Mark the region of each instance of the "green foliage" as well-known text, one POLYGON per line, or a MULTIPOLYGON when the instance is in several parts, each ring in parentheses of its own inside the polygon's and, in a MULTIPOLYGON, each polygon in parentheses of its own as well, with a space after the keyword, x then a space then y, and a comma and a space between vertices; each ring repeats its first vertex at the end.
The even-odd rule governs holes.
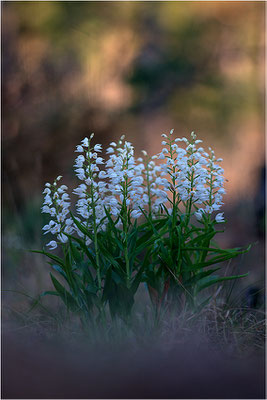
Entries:
MULTIPOLYGON (((69 240, 63 247, 64 253, 63 258, 44 251, 36 251, 46 256, 51 260, 50 264, 54 272, 51 277, 55 292, 48 291, 43 295, 56 295, 60 297, 69 311, 77 313, 84 319, 89 320, 95 319, 99 320, 106 315, 107 305, 112 318, 121 317, 126 323, 131 315, 135 300, 135 295, 141 282, 145 282, 157 316, 159 316, 163 306, 179 308, 183 297, 188 306, 195 312, 208 303, 210 298, 209 294, 205 294, 205 289, 228 280, 246 277, 248 274, 225 276, 215 274, 223 268, 224 262, 248 251, 250 247, 243 249, 221 249, 210 245, 210 241, 218 232, 215 228, 215 222, 208 223, 201 227, 191 226, 186 225, 186 219, 181 215, 179 224, 172 228, 172 215, 165 215, 160 218, 154 219, 144 212, 146 220, 141 224, 131 224, 126 235, 117 226, 106 209, 107 218, 109 222, 106 231, 98 233, 98 240, 100 255, 101 287, 98 287, 96 254, 92 245, 87 247, 81 239, 68 234, 69 240), (127 272, 125 257, 125 242, 127 242, 127 249, 129 261, 129 276, 127 272), (221 264, 215 268, 214 264, 221 264)), ((92 238, 91 233, 73 217, 78 227, 87 237, 92 238)))

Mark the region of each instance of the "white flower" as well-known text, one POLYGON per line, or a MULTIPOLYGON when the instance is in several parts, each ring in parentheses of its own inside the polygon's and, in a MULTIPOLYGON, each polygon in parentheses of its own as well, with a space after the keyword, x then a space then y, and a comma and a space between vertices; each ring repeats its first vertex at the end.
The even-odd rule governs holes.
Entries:
POLYGON ((117 206, 118 204, 118 202, 116 198, 114 197, 113 197, 109 199, 109 202, 110 206, 117 206))
POLYGON ((173 159, 169 158, 168 157, 167 164, 168 165, 169 165, 173 166, 175 163, 175 161, 173 159))
POLYGON ((80 197, 86 197, 86 190, 87 188, 85 184, 80 184, 77 188, 73 190, 73 193, 79 196, 80 197))
POLYGON ((59 233, 61 229, 61 224, 59 223, 55 223, 51 229, 50 230, 51 233, 54 234, 59 233))
POLYGON ((84 182, 89 186, 92 184, 92 179, 91 178, 87 178, 87 180, 86 178, 84 182))
POLYGON ((189 143, 188 139, 184 137, 182 138, 177 138, 176 137, 175 142, 185 142, 187 145, 189 143))
POLYGON ((204 211, 201 207, 199 210, 195 212, 195 217, 196 215, 197 220, 201 220, 203 216, 204 212, 204 211))
POLYGON ((75 167, 80 168, 82 167, 85 160, 85 157, 82 155, 80 155, 76 158, 75 163, 75 167))
POLYGON ((53 240, 49 242, 46 246, 50 247, 50 250, 55 250, 53 249, 57 248, 57 242, 53 240))
POLYGON ((103 164, 103 160, 104 161, 102 157, 97 157, 95 162, 97 163, 95 164, 103 164))
POLYGON ((75 152, 83 152, 84 150, 82 146, 81 145, 77 145, 76 148, 75 152))
POLYGON ((225 222, 224 217, 223 219, 223 214, 225 213, 218 213, 215 218, 216 222, 219 223, 225 222))
POLYGON ((100 171, 98 175, 99 178, 102 179, 106 178, 107 177, 107 173, 104 171, 100 171))
POLYGON ((50 232, 52 227, 52 226, 56 224, 55 221, 51 220, 50 220, 49 224, 45 225, 42 229, 42 230, 47 231, 43 233, 46 234, 50 232))
POLYGON ((223 188, 220 188, 218 191, 219 194, 225 194, 226 192, 227 191, 223 188))
POLYGON ((65 191, 69 188, 65 185, 61 185, 57 191, 59 194, 65 193, 63 192, 65 191))
POLYGON ((64 232, 68 234, 72 234, 74 230, 74 227, 70 225, 66 225, 65 229, 64 227, 64 232))
POLYGON ((131 214, 131 217, 135 219, 139 218, 142 214, 142 212, 137 210, 133 210, 131 214))
POLYGON ((79 168, 75 170, 76 174, 76 175, 80 180, 84 180, 86 177, 85 173, 83 168, 79 168))
POLYGON ((89 141, 87 137, 85 137, 81 142, 84 148, 85 147, 89 147, 89 141))
POLYGON ((102 146, 101 144, 96 144, 94 147, 94 151, 97 152, 101 152, 102 146))
POLYGON ((44 199, 44 203, 42 204, 47 205, 48 205, 48 206, 52 204, 52 199, 49 194, 47 194, 44 199))
POLYGON ((42 213, 50 213, 50 207, 46 205, 45 205, 40 209, 42 209, 42 213))
POLYGON ((61 243, 67 243, 68 239, 68 237, 62 233, 57 236, 58 240, 60 240, 61 243))

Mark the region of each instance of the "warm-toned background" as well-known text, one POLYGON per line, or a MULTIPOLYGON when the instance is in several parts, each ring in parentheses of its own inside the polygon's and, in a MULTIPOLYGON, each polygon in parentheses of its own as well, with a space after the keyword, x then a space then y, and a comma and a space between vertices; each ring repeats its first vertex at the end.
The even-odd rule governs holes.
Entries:
MULTIPOLYGON (((73 150, 83 137, 95 131, 96 143, 106 144, 125 133, 138 151, 145 147, 152 155, 160 149, 160 134, 173 128, 178 136, 188 135, 193 130, 224 159, 223 165, 228 182, 224 209, 228 222, 221 245, 236 246, 255 243, 250 253, 233 265, 241 272, 251 271, 246 285, 262 281, 264 273, 263 220, 264 210, 264 46, 264 2, 165 2, 2 2, 2 168, 3 264, 4 288, 35 295, 50 287, 48 268, 41 256, 30 254, 25 249, 40 248, 44 242, 40 231, 45 218, 40 213, 44 183, 62 174, 69 186, 75 185, 72 167, 74 156, 73 150)), ((6 311, 25 310, 23 296, 13 293, 3 295, 8 299, 6 311)))

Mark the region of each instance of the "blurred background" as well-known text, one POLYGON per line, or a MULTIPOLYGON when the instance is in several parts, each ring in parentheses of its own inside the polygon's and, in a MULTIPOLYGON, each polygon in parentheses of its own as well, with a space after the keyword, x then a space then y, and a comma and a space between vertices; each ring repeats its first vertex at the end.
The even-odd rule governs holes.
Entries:
MULTIPOLYGON (((264 25, 265 3, 261 2, 67 2, 2 2, 2 215, 3 289, 27 293, 34 296, 51 287, 48 265, 43 257, 29 253, 26 249, 41 249, 48 239, 42 237, 41 228, 47 219, 40 212, 44 184, 60 174, 72 189, 76 183, 72 167, 75 156, 74 149, 81 139, 95 131, 95 143, 106 145, 123 134, 134 144, 137 153, 142 149, 148 150, 151 155, 159 151, 161 146, 161 134, 174 128, 177 136, 188 136, 192 130, 224 160, 222 164, 227 180, 224 211, 228 221, 225 234, 218 238, 222 246, 243 246, 254 243, 251 251, 241 259, 232 262, 235 272, 251 274, 242 285, 263 285, 264 269, 265 140, 264 135, 264 25)), ((4 317, 23 312, 28 299, 18 293, 4 292, 4 317)))

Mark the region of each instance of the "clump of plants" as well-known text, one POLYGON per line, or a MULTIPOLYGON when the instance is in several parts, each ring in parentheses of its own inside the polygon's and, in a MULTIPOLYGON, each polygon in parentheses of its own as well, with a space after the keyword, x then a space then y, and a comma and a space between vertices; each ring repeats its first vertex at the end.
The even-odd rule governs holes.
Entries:
POLYGON ((52 282, 55 290, 43 293, 60 297, 69 311, 79 315, 83 323, 105 322, 109 318, 129 321, 135 301, 135 296, 140 284, 144 283, 158 321, 162 311, 168 309, 177 312, 185 307, 196 313, 208 303, 213 295, 208 295, 204 289, 225 281, 244 277, 248 274, 225 276, 218 272, 224 267, 221 263, 249 250, 247 249, 221 249, 214 240, 216 234, 223 231, 219 227, 226 222, 220 209, 223 204, 224 186, 224 171, 220 165, 221 160, 210 147, 205 151, 195 133, 191 133, 190 138, 175 138, 172 129, 168 135, 163 134, 162 149, 160 153, 151 157, 143 150, 142 157, 136 158, 133 145, 122 136, 117 143, 112 142, 106 151, 106 159, 101 157, 102 145, 93 143, 94 134, 82 140, 75 150, 78 154, 74 166, 76 175, 80 183, 72 192, 76 197, 76 210, 72 209, 67 186, 59 183, 62 177, 58 176, 53 183, 45 184, 42 212, 49 214, 50 220, 43 228, 44 234, 51 234, 55 237, 46 246, 51 250, 59 249, 58 255, 45 250, 39 251, 50 259, 52 282))

